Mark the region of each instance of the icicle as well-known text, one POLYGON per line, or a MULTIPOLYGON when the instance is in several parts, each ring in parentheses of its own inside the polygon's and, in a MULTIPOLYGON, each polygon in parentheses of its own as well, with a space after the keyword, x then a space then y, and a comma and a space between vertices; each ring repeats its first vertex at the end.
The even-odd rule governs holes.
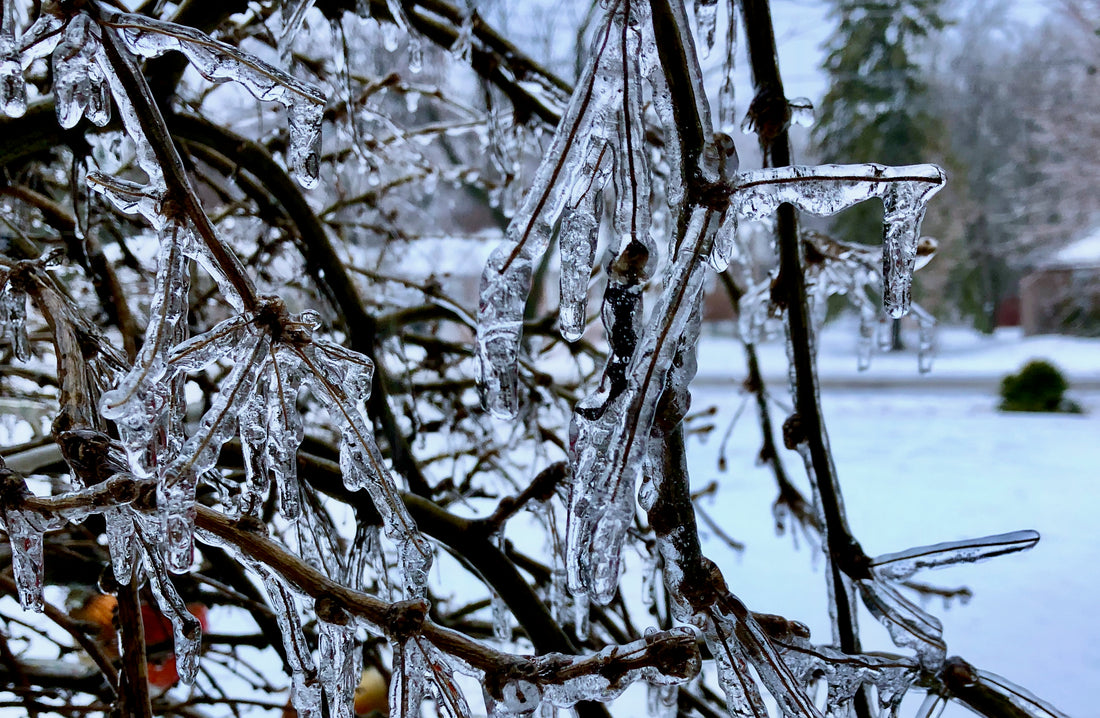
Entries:
MULTIPOLYGON (((590 148, 605 143, 621 111, 624 80, 622 62, 636 65, 636 59, 614 57, 620 49, 620 32, 615 31, 616 10, 612 7, 599 31, 595 34, 590 58, 551 143, 520 206, 506 230, 505 242, 492 253, 481 278, 477 340, 478 384, 484 406, 495 416, 508 419, 518 412, 518 381, 516 376, 523 314, 535 260, 544 253, 550 241, 552 227, 574 186, 591 181, 588 174, 602 166, 588 161, 600 156, 590 148)), ((640 207, 632 207, 626 197, 619 199, 616 227, 626 234, 648 228, 640 207)), ((617 166, 622 165, 617 183, 626 195, 633 185, 625 184, 630 160, 645 145, 634 143, 635 130, 629 129, 614 145, 620 149, 625 143, 629 155, 617 158, 617 166)), ((629 121, 641 128, 642 116, 632 116, 629 121)), ((630 102, 631 112, 640 100, 630 102)), ((649 199, 647 193, 644 198, 647 212, 649 199)), ((638 204, 644 200, 638 191, 638 204)))
POLYGON ((301 511, 300 490, 297 474, 297 450, 304 438, 304 424, 296 405, 298 393, 304 377, 299 356, 281 345, 274 354, 270 383, 267 389, 266 445, 264 465, 276 481, 281 514, 290 521, 298 517, 301 511))
POLYGON ((938 670, 942 665, 946 655, 946 647, 942 638, 942 624, 935 618, 902 596, 896 589, 884 582, 871 580, 858 580, 856 584, 868 609, 887 629, 895 645, 914 650, 922 666, 929 670, 938 670))
POLYGON ((430 686, 435 697, 435 705, 440 718, 470 718, 470 709, 466 700, 454 679, 451 663, 452 659, 431 644, 418 638, 412 639, 417 641, 419 647, 425 658, 425 663, 431 679, 430 686))
POLYGON ((647 549, 643 561, 641 594, 642 604, 646 609, 652 611, 656 605, 656 589, 658 581, 658 554, 653 550, 647 549))
POLYGON ((177 458, 165 469, 157 490, 158 504, 164 525, 163 544, 168 567, 174 572, 181 573, 189 571, 192 563, 195 492, 201 475, 215 466, 222 446, 237 431, 237 415, 255 387, 255 379, 269 345, 268 336, 259 334, 248 334, 234 352, 234 366, 223 381, 208 410, 204 415, 196 432, 187 442, 177 458))
POLYGON ((24 115, 27 108, 27 97, 19 50, 16 40, 14 11, 15 7, 15 0, 3 0, 3 15, 0 19, 0 108, 7 117, 16 118, 24 115))
POLYGON ((304 635, 296 602, 291 592, 282 579, 265 567, 252 565, 260 574, 267 590, 273 611, 281 632, 287 660, 292 672, 291 700, 299 718, 321 718, 323 713, 321 687, 318 681, 317 672, 304 635))
MULTIPOLYGON (((920 373, 927 373, 931 371, 933 358, 933 348, 936 322, 934 318, 922 310, 917 315, 919 331, 918 364, 920 373)), ((915 310, 916 305, 912 305, 915 310)))
POLYGON ((877 325, 877 313, 869 302, 861 305, 858 346, 858 371, 865 371, 870 367, 874 338, 875 329, 877 325))
POLYGON ((362 652, 355 638, 355 627, 347 613, 331 601, 323 598, 317 600, 315 604, 318 620, 318 660, 320 681, 328 697, 329 715, 333 718, 354 718, 354 691, 360 680, 362 669, 362 652))
POLYGON ((948 699, 944 696, 933 691, 929 690, 913 718, 939 718, 942 714, 948 704, 948 699))
POLYGON ((582 593, 573 595, 574 633, 578 640, 583 643, 588 641, 590 637, 590 603, 587 594, 582 593))
POLYGON ((874 558, 871 563, 873 572, 882 579, 903 580, 924 569, 936 568, 963 563, 974 563, 998 556, 1030 549, 1038 543, 1040 535, 1032 530, 1023 530, 1003 534, 918 547, 899 552, 886 554, 874 558))
POLYGON ((471 60, 475 13, 472 9, 467 8, 463 13, 460 27, 455 40, 450 49, 450 54, 453 59, 464 64, 468 64, 471 60))
POLYGON ((725 57, 722 69, 723 82, 719 90, 718 101, 718 125, 719 131, 728 135, 732 135, 737 127, 735 101, 735 78, 738 28, 737 19, 739 9, 737 0, 732 0, 729 4, 729 11, 730 15, 728 29, 726 34, 725 57))
MULTIPOLYGON (((59 522, 50 522, 36 512, 6 505, 0 511, 11 548, 12 556, 12 566, 20 603, 23 609, 41 613, 43 609, 43 588, 44 552, 43 531, 60 527, 59 522)), ((18 482, 14 485, 25 495, 30 494, 23 482, 5 469, 5 493, 13 481, 18 482)), ((15 503, 15 498, 9 498, 5 503, 15 503)))
POLYGON ((277 39, 277 50, 281 64, 289 67, 292 45, 304 22, 306 14, 315 5, 315 0, 285 0, 280 12, 282 23, 277 39))
POLYGON ((741 260, 737 237, 738 217, 737 212, 731 209, 725 213, 722 223, 715 235, 713 247, 708 257, 709 263, 716 272, 724 272, 732 260, 741 260))
POLYGON ((571 199, 562 216, 559 237, 561 261, 559 324, 563 338, 571 342, 577 341, 583 334, 586 320, 588 287, 594 262, 598 239, 600 216, 602 212, 601 193, 609 173, 611 160, 607 145, 602 143, 591 147, 590 151, 598 151, 596 158, 586 158, 586 163, 593 167, 585 181, 575 188, 571 199))
POLYGON ((653 718, 675 718, 678 713, 678 707, 679 687, 675 685, 661 685, 647 684, 647 706, 649 715, 653 718))
POLYGON ((183 53, 204 78, 212 82, 231 80, 239 83, 260 101, 276 101, 287 107, 289 118, 289 164, 300 184, 307 188, 314 188, 318 181, 320 145, 320 130, 325 97, 319 88, 302 82, 280 70, 227 44, 215 40, 195 29, 138 15, 121 13, 110 18, 109 25, 121 30, 124 41, 132 52, 147 58, 156 57, 173 50, 183 53))
POLYGON ((244 402, 239 415, 239 427, 242 456, 245 471, 244 479, 234 508, 237 515, 258 515, 269 489, 270 479, 265 461, 268 442, 267 407, 269 376, 270 369, 266 368, 261 373, 254 390, 249 392, 244 402))
POLYGON ((398 544, 409 599, 425 594, 427 575, 432 562, 432 548, 418 530, 404 504, 374 440, 373 434, 358 404, 361 399, 353 393, 349 397, 349 388, 363 385, 363 372, 354 368, 349 372, 347 357, 356 356, 361 366, 369 363, 366 358, 328 342, 315 342, 295 350, 300 356, 309 381, 318 396, 327 398, 329 412, 341 426, 340 465, 345 485, 351 490, 365 489, 381 516, 387 535, 398 544))
POLYGON ((717 12, 717 0, 694 0, 694 14, 697 27, 702 40, 702 58, 708 58, 714 44, 716 30, 717 12))
POLYGON ((0 337, 6 336, 10 342, 14 356, 18 361, 27 362, 31 357, 29 339, 26 324, 26 294, 14 287, 9 279, 0 290, 0 337))
POLYGON ((133 514, 130 508, 125 506, 107 508, 104 512, 108 545, 114 577, 119 584, 124 586, 129 584, 133 575, 133 569, 137 548, 135 541, 135 523, 133 514))
POLYGON ((150 587, 160 610, 169 620, 173 626, 174 648, 176 659, 176 666, 181 682, 187 685, 192 685, 197 675, 202 631, 201 624, 187 609, 166 572, 164 563, 157 554, 157 538, 159 534, 159 525, 146 528, 143 523, 141 540, 144 545, 145 565, 150 587))
POLYGON ((423 655, 415 639, 411 638, 403 643, 392 643, 393 653, 392 675, 389 688, 390 718, 420 718, 422 705, 425 695, 425 675, 426 667, 423 655))
POLYGON ((53 88, 57 115, 60 126, 71 130, 85 114, 98 126, 103 126, 109 118, 110 101, 104 102, 106 97, 105 78, 94 62, 100 47, 100 28, 86 13, 78 13, 69 22, 65 29, 63 39, 56 47, 53 54, 53 88))

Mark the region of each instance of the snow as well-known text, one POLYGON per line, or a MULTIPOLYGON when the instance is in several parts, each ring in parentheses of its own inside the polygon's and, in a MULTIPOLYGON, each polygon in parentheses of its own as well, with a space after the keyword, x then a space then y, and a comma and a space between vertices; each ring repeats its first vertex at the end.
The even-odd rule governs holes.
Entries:
MULTIPOLYGON (((946 610, 938 597, 923 606, 943 621, 948 652, 1018 683, 1073 716, 1096 715, 1091 687, 1100 671, 1100 622, 1093 616, 1100 582, 1092 568, 1100 561, 1100 539, 1094 530, 1100 495, 1095 489, 1100 452, 1100 342, 1059 337, 1024 338, 1014 329, 983 338, 960 328, 940 333, 941 354, 930 376, 918 376, 915 353, 875 357, 870 372, 857 374, 853 326, 827 328, 820 340, 824 411, 852 529, 871 556, 925 544, 1031 528, 1043 537, 1031 552, 995 558, 989 562, 918 573, 914 580, 943 587, 968 586, 975 594, 966 606, 955 600, 946 610), (995 388, 1001 377, 1032 356, 1049 357, 1065 369, 1088 415, 1005 414, 996 411, 995 388)), ((704 548, 723 570, 733 591, 753 610, 776 613, 808 623, 818 643, 830 640, 821 558, 802 536, 776 536, 769 508, 777 493, 768 471, 753 464, 760 445, 759 428, 748 411, 741 417, 726 451, 731 463, 726 473, 717 471, 718 441, 739 403, 740 358, 732 341, 711 335, 700 346, 700 380, 694 386, 694 411, 717 405, 716 429, 705 443, 694 438, 689 446, 693 486, 699 489, 715 479, 721 488, 701 505, 733 538, 748 543, 742 555, 711 535, 704 548)), ((759 347, 776 398, 786 399, 782 344, 759 347)), ((861 618, 866 650, 894 650, 888 636, 865 611, 861 618)), ((789 473, 808 491, 797 455, 782 450, 789 473)), ((902 715, 912 714, 920 700, 918 693, 908 699, 902 715)), ((972 715, 953 704, 944 716, 972 715)), ((780 423, 783 411, 772 410, 780 423)))
POLYGON ((1054 254, 1048 265, 1092 266, 1100 265, 1100 228, 1096 228, 1088 235, 1070 244, 1054 254))

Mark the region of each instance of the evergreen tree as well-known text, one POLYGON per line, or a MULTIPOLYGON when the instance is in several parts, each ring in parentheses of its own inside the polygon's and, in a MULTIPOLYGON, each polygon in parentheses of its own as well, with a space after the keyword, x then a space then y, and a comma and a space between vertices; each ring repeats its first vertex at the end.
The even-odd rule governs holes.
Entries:
MULTIPOLYGON (((820 162, 876 162, 889 165, 913 164, 928 159, 938 134, 920 69, 912 58, 920 42, 946 25, 940 14, 941 0, 834 0, 833 14, 839 24, 827 43, 828 53, 823 67, 831 85, 820 106, 813 136, 820 162)), ((882 209, 879 203, 864 203, 836 217, 832 229, 839 240, 875 244, 881 240, 882 209)))

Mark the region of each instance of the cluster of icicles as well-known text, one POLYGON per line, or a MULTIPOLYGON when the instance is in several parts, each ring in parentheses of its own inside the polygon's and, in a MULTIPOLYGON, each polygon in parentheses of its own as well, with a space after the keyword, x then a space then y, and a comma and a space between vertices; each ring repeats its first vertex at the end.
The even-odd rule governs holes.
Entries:
MULTIPOLYGON (((195 527, 197 489, 204 473, 215 468, 222 445, 239 435, 246 470, 241 492, 225 502, 231 515, 255 515, 274 481, 281 514, 290 521, 302 515, 295 456, 305 430, 295 400, 304 385, 320 400, 341 432, 340 465, 346 487, 366 490, 382 517, 384 533, 398 547, 406 599, 423 600, 433 551, 408 514, 363 412, 373 369, 368 358, 318 337, 316 313, 289 314, 279 299, 266 296, 250 311, 188 219, 165 209, 167 182, 132 102, 111 67, 103 43, 116 41, 139 58, 181 51, 209 81, 237 81, 259 99, 284 103, 290 120, 288 165, 306 188, 318 184, 322 93, 276 68, 188 28, 125 13, 44 15, 17 38, 11 2, 5 2, 0 45, 0 107, 13 118, 27 111, 23 68, 52 52, 58 121, 69 129, 85 117, 98 127, 107 124, 112 98, 149 181, 140 185, 101 173, 88 174, 88 183, 122 211, 141 214, 158 232, 160 244, 149 324, 140 355, 132 368, 105 352, 94 372, 70 371, 62 380, 62 397, 98 397, 98 416, 116 423, 125 457, 116 457, 122 477, 155 481, 158 514, 147 514, 124 502, 102 508, 115 578, 126 585, 143 569, 162 611, 173 623, 179 677, 189 684, 197 676, 201 629, 173 587, 169 573, 191 570, 194 538, 221 546, 262 578, 279 623, 293 676, 292 701, 302 718, 329 714, 349 718, 361 660, 358 631, 385 632, 336 606, 317 602, 319 645, 315 661, 298 619, 299 589, 237 546, 195 527), (207 269, 238 314, 198 336, 186 338, 187 288, 192 260, 207 269), (185 435, 183 380, 220 360, 232 365, 194 433, 185 435), (101 393, 95 383, 106 378, 112 386, 101 393)), ((824 216, 877 196, 887 207, 882 272, 887 313, 906 314, 924 205, 943 183, 942 170, 931 165, 891 168, 878 165, 794 167, 722 175, 713 145, 696 168, 671 167, 671 176, 697 174, 728 187, 727 208, 690 207, 686 237, 669 251, 663 293, 648 322, 643 322, 640 287, 658 253, 650 231, 650 172, 644 138, 643 81, 648 82, 665 132, 667 157, 675 166, 679 140, 645 1, 609 1, 586 68, 534 182, 483 276, 478 340, 479 384, 492 413, 510 417, 518 408, 517 368, 523 311, 534 265, 557 229, 562 256, 561 329, 566 340, 579 339, 586 323, 586 294, 595 256, 604 196, 614 189, 614 255, 643 257, 634 274, 612 270, 605 318, 614 347, 617 331, 632 335, 627 354, 612 353, 607 370, 619 375, 581 402, 573 423, 573 462, 563 579, 584 617, 588 600, 607 604, 618 588, 620 558, 643 466, 649 468, 638 501, 650 508, 663 480, 648 452, 656 402, 665 391, 684 391, 693 376, 700 296, 707 264, 719 271, 748 262, 736 234, 738 218, 762 219, 785 202, 824 216)), ((822 716, 807 692, 822 677, 827 685, 826 715, 845 715, 860 685, 874 685, 883 710, 893 711, 918 675, 943 663, 945 651, 937 622, 890 585, 922 568, 977 560, 1030 547, 1038 536, 1022 532, 968 542, 945 544, 879 557, 858 590, 900 646, 914 649, 917 658, 852 657, 810 643, 804 630, 770 633, 734 598, 699 612, 675 595, 676 618, 690 625, 663 634, 690 646, 687 660, 672 671, 647 664, 610 678, 599 671, 608 661, 648 655, 650 637, 582 658, 552 654, 533 659, 527 675, 573 675, 562 683, 510 678, 485 695, 489 714, 553 714, 582 700, 611 700, 636 679, 649 683, 654 715, 676 715, 676 687, 699 672, 696 628, 709 643, 732 716, 767 715, 750 664, 785 716, 822 716)), ((471 712, 452 675, 460 672, 493 681, 416 634, 394 644, 391 704, 396 715, 416 716, 430 688, 440 715, 459 718, 471 712)), ((47 514, 13 502, 2 509, 21 603, 30 610, 43 608, 43 533, 84 516, 91 508, 47 514)), ((0 325, 11 335, 17 358, 27 359, 25 284, 5 281, 0 294, 0 325)), ((80 348, 62 329, 82 320, 42 281, 32 293, 58 329, 59 364, 80 348)), ((697 19, 708 49, 714 34, 716 0, 696 0, 697 19)), ((73 429, 97 430, 96 407, 65 406, 73 429)), ((279 44, 284 53, 310 2, 294 4, 279 44)), ((675 550, 662 546, 667 575, 677 573, 675 550)), ((401 3, 386 2, 400 27, 409 29, 401 3)), ((670 207, 686 201, 675 181, 668 183, 670 207)), ((931 694, 920 715, 932 716, 943 701, 931 694)), ((79 486, 71 497, 74 505, 98 487, 79 486)), ((377 535, 367 552, 377 557, 377 535)))

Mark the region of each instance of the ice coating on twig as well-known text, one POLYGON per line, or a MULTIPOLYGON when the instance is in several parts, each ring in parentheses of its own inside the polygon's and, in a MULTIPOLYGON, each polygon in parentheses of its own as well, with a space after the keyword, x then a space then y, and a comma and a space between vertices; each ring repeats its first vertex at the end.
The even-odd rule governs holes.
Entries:
POLYGON ((891 167, 875 164, 858 165, 825 165, 810 167, 796 166, 758 170, 739 174, 736 187, 730 198, 732 210, 752 219, 760 219, 772 213, 783 203, 791 203, 804 211, 823 216, 831 215, 873 197, 880 197, 884 203, 883 302, 888 315, 897 318, 908 312, 910 307, 912 273, 915 268, 920 226, 928 200, 942 188, 945 178, 943 170, 932 164, 891 167))
POLYGON ((887 582, 873 580, 858 580, 856 584, 867 608, 887 629, 895 645, 914 650, 923 668, 935 670, 941 666, 946 656, 946 646, 942 637, 942 626, 941 622, 904 597, 887 582))
POLYGON ((307 188, 315 187, 318 181, 321 119, 326 96, 319 89, 301 81, 281 70, 192 28, 135 14, 120 13, 111 16, 107 24, 121 31, 122 38, 132 52, 147 58, 157 57, 169 51, 182 52, 203 77, 212 82, 237 81, 260 101, 277 101, 287 108, 290 122, 289 133, 289 165, 300 183, 307 188))
POLYGON ((270 341, 265 334, 247 333, 233 353, 234 363, 200 422, 198 430, 186 443, 179 455, 165 468, 158 486, 158 503, 164 524, 163 544, 166 561, 171 570, 181 573, 189 570, 192 562, 195 492, 201 475, 216 465, 221 448, 237 431, 237 415, 254 388, 256 375, 262 364, 261 360, 268 349, 270 341))
POLYGON ((144 564, 150 587, 160 610, 169 620, 173 626, 174 648, 176 659, 176 666, 181 682, 187 685, 193 684, 197 675, 202 631, 201 624, 187 609, 186 605, 176 590, 165 568, 165 564, 157 554, 157 537, 159 533, 159 525, 148 526, 143 520, 139 519, 140 526, 139 530, 144 550, 144 564))
POLYGON ((353 702, 355 689, 359 685, 362 668, 362 652, 355 638, 356 628, 347 613, 336 606, 327 606, 319 600, 317 609, 318 615, 318 655, 319 677, 328 699, 329 715, 335 718, 354 718, 353 702))
POLYGON ((284 0, 280 10, 281 26, 277 39, 277 49, 280 61, 285 66, 289 64, 293 42, 304 23, 306 13, 315 5, 315 0, 284 0))
POLYGON ((585 158, 594 167, 584 175, 574 188, 562 216, 559 234, 561 260, 559 324, 562 336, 569 342, 577 341, 583 333, 586 321, 588 284, 590 280, 598 241, 600 217, 602 213, 602 191, 609 175, 612 156, 606 143, 590 146, 589 151, 596 153, 594 158, 585 158))
MULTIPOLYGON (((703 208, 694 208, 681 250, 668 270, 666 285, 648 327, 634 350, 609 358, 609 373, 612 361, 629 362, 620 370, 626 382, 616 397, 594 394, 577 407, 571 428, 573 465, 567 543, 570 590, 575 594, 585 590, 597 603, 606 603, 613 597, 618 581, 618 570, 625 531, 633 518, 634 493, 644 462, 646 447, 658 400, 667 385, 667 372, 680 340, 700 301, 705 271, 699 247, 712 237, 718 217, 703 208)), ((617 325, 609 334, 614 337, 619 331, 617 325)))
POLYGON ((434 696, 436 708, 441 718, 470 718, 471 712, 467 701, 454 679, 451 659, 433 645, 416 636, 417 642, 424 656, 426 669, 430 678, 429 685, 434 696))
POLYGON ((389 688, 390 717, 395 718, 420 718, 422 704, 426 694, 425 675, 426 668, 424 656, 414 636, 403 642, 390 642, 393 650, 392 673, 389 688))
MULTIPOLYGON (((821 713, 808 697, 793 673, 755 619, 735 597, 727 596, 723 602, 731 604, 728 610, 711 609, 708 613, 715 634, 724 641, 723 649, 729 647, 728 654, 732 656, 734 643, 745 660, 751 663, 765 686, 775 699, 785 718, 822 718, 821 713)), ((736 676, 739 681, 746 681, 746 676, 738 669, 726 675, 732 678, 736 676)), ((758 703, 750 698, 748 707, 750 711, 757 711, 758 703)), ((747 712, 747 716, 758 716, 756 712, 747 712)), ((742 689, 748 696, 747 689, 742 689)))
POLYGON ((914 716, 914 718, 939 718, 942 714, 948 704, 948 698, 936 692, 928 692, 914 716))
POLYGON ((937 568, 962 563, 974 563, 998 556, 1030 549, 1040 541, 1040 535, 1034 530, 1022 530, 979 538, 939 543, 881 555, 871 560, 872 571, 880 578, 890 580, 903 580, 924 569, 937 568))
MULTIPOLYGON (((484 404, 496 417, 513 417, 518 409, 517 367, 523 314, 535 260, 546 251, 553 227, 568 199, 581 200, 607 169, 601 157, 606 143, 614 147, 617 197, 615 227, 620 236, 650 245, 648 171, 644 154, 639 35, 648 21, 642 8, 631 5, 629 12, 614 4, 594 37, 588 63, 531 185, 507 229, 504 243, 494 251, 483 272, 480 293, 477 348, 478 382, 484 404)), ((580 246, 563 247, 564 256, 588 256, 591 231, 570 231, 562 236, 567 243, 576 240, 580 246)), ((577 291, 570 291, 571 313, 564 325, 569 336, 576 335, 577 291)))
POLYGON ((320 718, 323 714, 321 685, 318 680, 316 668, 302 629, 296 600, 284 581, 269 569, 252 562, 252 567, 260 573, 269 597, 270 602, 281 632, 287 660, 292 672, 291 700, 299 718, 320 718))
POLYGON ((5 275, 3 285, 0 289, 0 337, 7 338, 11 345, 13 354, 18 361, 26 362, 31 359, 29 339, 26 324, 26 294, 15 288, 5 275))
POLYGON ((732 135, 738 126, 736 118, 736 85, 734 76, 736 68, 736 55, 738 47, 738 27, 737 16, 739 12, 739 0, 732 0, 729 4, 730 17, 726 35, 725 54, 722 70, 723 82, 719 89, 717 126, 720 132, 732 135))
POLYGON ((1067 715, 1049 703, 1041 699, 1026 689, 993 672, 979 669, 973 669, 980 685, 1006 699, 1023 716, 1027 718, 1069 718, 1067 715))
POLYGON ((168 425, 168 403, 172 394, 163 380, 168 367, 168 357, 172 347, 182 339, 185 331, 189 280, 186 256, 177 242, 162 241, 159 248, 158 265, 149 313, 149 322, 141 350, 133 367, 115 389, 105 392, 100 399, 100 413, 105 418, 115 421, 133 473, 140 477, 153 477, 159 462, 173 458, 161 456, 166 445, 158 438, 168 425))
POLYGON ((104 73, 96 59, 100 50, 101 32, 97 24, 85 13, 77 13, 65 27, 63 39, 58 43, 53 53, 53 88, 57 118, 60 125, 67 129, 74 128, 83 115, 96 126, 104 126, 110 119, 110 96, 104 73))
POLYGON ((294 349, 301 359, 306 379, 318 396, 326 402, 329 413, 341 428, 340 465, 345 485, 350 490, 365 489, 381 516, 387 536, 398 545, 409 598, 423 596, 432 559, 432 550, 406 509, 393 478, 385 464, 360 405, 370 387, 371 363, 367 357, 327 341, 317 341, 294 349))
POLYGON ((27 108, 27 96, 19 49, 15 35, 16 25, 14 16, 15 0, 3 0, 2 15, 0 19, 0 109, 6 117, 16 118, 24 115, 27 108))

